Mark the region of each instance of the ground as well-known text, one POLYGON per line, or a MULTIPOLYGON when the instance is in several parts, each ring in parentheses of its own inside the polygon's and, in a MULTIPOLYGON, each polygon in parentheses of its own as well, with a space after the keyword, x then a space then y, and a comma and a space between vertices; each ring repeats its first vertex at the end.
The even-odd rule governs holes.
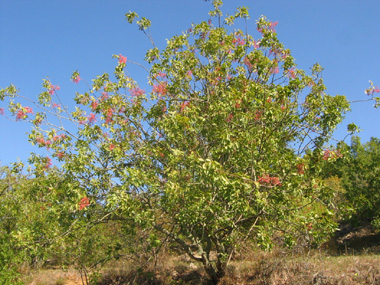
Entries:
MULTIPOLYGON (((380 234, 375 232, 370 227, 358 228, 360 229, 342 231, 341 234, 318 250, 297 251, 277 249, 269 253, 251 248, 247 248, 229 264, 226 275, 219 284, 332 284, 380 284, 380 234)), ((168 253, 164 253, 160 257, 156 266, 140 270, 127 261, 110 264, 102 270, 102 278, 98 285, 113 284, 206 284, 206 278, 203 270, 200 265, 193 262, 185 256, 178 256, 168 253)), ((31 271, 25 275, 26 284, 41 285, 66 285, 82 284, 80 274, 72 268, 66 271, 56 268, 44 269, 37 271, 31 271)))

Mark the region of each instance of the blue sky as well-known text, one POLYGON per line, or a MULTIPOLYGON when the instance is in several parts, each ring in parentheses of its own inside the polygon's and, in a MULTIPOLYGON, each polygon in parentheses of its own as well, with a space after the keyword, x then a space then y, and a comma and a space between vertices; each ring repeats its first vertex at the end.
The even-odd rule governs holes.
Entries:
MULTIPOLYGON (((70 104, 76 91, 84 91, 86 86, 82 81, 78 86, 70 81, 71 73, 78 69, 83 79, 89 82, 96 76, 105 72, 112 73, 118 60, 112 58, 112 54, 123 54, 130 60, 143 63, 144 53, 150 46, 149 40, 134 26, 127 23, 124 15, 130 10, 148 18, 152 21, 151 33, 157 45, 162 48, 168 38, 188 29, 191 25, 207 19, 212 3, 201 0, 75 0, 44 0, 0 0, 0 89, 14 83, 23 95, 34 100, 42 90, 42 79, 49 77, 52 83, 61 86, 59 94, 66 104, 70 104)), ((233 13, 237 6, 249 6, 251 18, 248 24, 248 30, 252 33, 256 32, 255 20, 264 15, 272 21, 278 21, 277 31, 279 39, 291 50, 299 68, 308 70, 316 61, 325 68, 323 75, 328 94, 334 95, 338 94, 345 95, 350 101, 366 99, 364 91, 369 85, 368 81, 372 80, 376 85, 380 85, 380 57, 378 49, 380 43, 378 14, 380 10, 380 1, 376 0, 324 0, 316 1, 294 0, 224 0, 223 13, 233 13)), ((31 151, 38 152, 42 150, 28 144, 26 132, 30 129, 27 123, 9 121, 0 116, 1 139, 0 144, 0 164, 5 165, 20 159, 25 161, 31 151)), ((373 102, 352 104, 352 111, 336 132, 335 136, 340 139, 346 135, 346 125, 354 121, 363 130, 360 134, 363 142, 368 141, 370 137, 380 137, 380 111, 373 108, 373 102)), ((141 84, 146 83, 146 73, 140 68, 128 65, 128 71, 141 84)), ((1 101, 0 107, 5 107, 1 101)))

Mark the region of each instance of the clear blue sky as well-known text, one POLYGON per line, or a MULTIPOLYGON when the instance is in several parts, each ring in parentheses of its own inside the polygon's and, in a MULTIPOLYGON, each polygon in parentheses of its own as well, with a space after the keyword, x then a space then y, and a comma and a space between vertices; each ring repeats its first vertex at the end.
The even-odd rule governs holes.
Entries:
MULTIPOLYGON (((131 10, 152 20, 151 32, 159 47, 163 47, 166 39, 189 28, 192 22, 196 23, 209 18, 207 13, 211 8, 211 3, 200 0, 64 0, 0 0, 0 89, 12 83, 19 88, 21 94, 34 99, 42 90, 42 79, 48 76, 53 83, 61 87, 59 94, 69 105, 76 91, 84 91, 84 82, 77 85, 70 81, 71 73, 78 68, 82 78, 89 82, 97 75, 107 72, 111 74, 117 62, 111 54, 122 54, 134 61, 143 63, 144 53, 150 46, 149 42, 135 25, 129 25, 125 20, 125 13, 131 10)), ((346 95, 349 100, 367 99, 364 93, 370 79, 380 86, 379 22, 380 0, 322 0, 318 1, 292 0, 225 0, 222 8, 225 13, 233 13, 237 6, 250 6, 251 20, 248 27, 251 32, 255 33, 255 20, 264 15, 273 21, 278 21, 277 31, 279 38, 293 53, 299 68, 308 69, 317 61, 325 68, 323 75, 328 94, 334 95, 339 94, 346 95)), ((0 143, 0 161, 3 166, 19 159, 26 161, 31 151, 37 152, 42 150, 30 145, 27 140, 28 123, 12 122, 0 117, 1 138, 0 143)), ((336 133, 337 138, 345 137, 347 124, 354 122, 364 130, 360 135, 365 143, 371 136, 380 137, 380 111, 373 108, 371 102, 354 104, 351 112, 336 133)), ((135 67, 128 67, 130 74, 142 84, 146 81, 146 75, 142 70, 135 67)), ((0 107, 5 107, 1 101, 0 107)))

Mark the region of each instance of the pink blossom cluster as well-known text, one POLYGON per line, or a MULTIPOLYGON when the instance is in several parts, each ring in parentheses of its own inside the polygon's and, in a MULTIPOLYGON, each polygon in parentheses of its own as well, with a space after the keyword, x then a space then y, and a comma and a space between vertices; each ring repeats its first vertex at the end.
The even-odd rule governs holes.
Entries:
POLYGON ((376 93, 380 93, 380 90, 378 86, 373 86, 372 83, 370 88, 369 86, 369 88, 365 90, 365 94, 369 95, 367 96, 372 96, 376 93))
POLYGON ((65 139, 66 137, 65 133, 60 135, 55 135, 52 140, 46 140, 42 137, 40 137, 36 138, 36 142, 41 146, 46 146, 49 150, 51 143, 52 145, 52 141, 54 142, 65 139))
POLYGON ((304 170, 304 164, 302 163, 300 163, 296 165, 298 173, 301 175, 305 173, 304 170))
POLYGON ((60 90, 60 87, 57 85, 53 85, 51 84, 49 91, 48 91, 50 95, 53 95, 56 91, 60 90))
POLYGON ((166 73, 162 72, 159 72, 158 75, 158 77, 165 78, 166 78, 166 73))
POLYGON ((87 198, 86 196, 82 198, 79 203, 79 210, 83 210, 84 209, 90 205, 90 201, 88 197, 87 198))
POLYGON ((107 124, 112 122, 114 120, 112 119, 114 110, 111 108, 107 110, 107 117, 105 123, 107 124))
POLYGON ((94 123, 95 121, 96 123, 96 118, 95 114, 91 113, 87 118, 90 124, 94 123))
POLYGON ((261 185, 262 184, 269 186, 281 186, 281 183, 279 178, 277 177, 271 177, 267 174, 266 174, 261 177, 259 177, 258 181, 261 185))
POLYGON ((324 160, 328 160, 330 158, 339 158, 343 157, 343 153, 342 155, 339 150, 335 151, 327 149, 324 152, 324 154, 322 158, 324 160))
POLYGON ((138 87, 135 88, 131 89, 130 92, 132 96, 137 97, 138 97, 144 94, 146 92, 138 87))
POLYGON ((119 64, 126 64, 127 60, 127 57, 123 56, 120 54, 119 55, 119 59, 118 60, 119 64))
MULTIPOLYGON (((277 26, 278 22, 278 21, 274 22, 270 22, 270 23, 266 28, 267 29, 272 32, 275 32, 275 27, 277 26)), ((265 28, 261 28, 257 28, 257 30, 261 33, 263 33, 265 30, 265 28)))
POLYGON ((288 70, 288 74, 287 74, 290 78, 295 79, 296 77, 296 73, 294 68, 292 68, 288 70))
POLYGON ((81 79, 81 78, 78 74, 76 77, 71 80, 75 83, 79 83, 81 79))
POLYGON ((16 114, 16 120, 25 119, 29 113, 33 113, 33 112, 32 108, 28 107, 24 107, 24 108, 19 109, 16 114))
POLYGON ((238 37, 233 39, 232 42, 236 47, 239 46, 241 46, 245 45, 245 40, 243 39, 239 36, 238 37))
POLYGON ((50 158, 48 157, 46 157, 46 164, 44 166, 45 169, 51 168, 50 167, 52 164, 52 162, 50 158))
POLYGON ((56 156, 60 159, 62 159, 64 156, 64 152, 59 152, 55 154, 57 155, 56 156))
POLYGON ((95 111, 97 108, 99 104, 98 101, 93 101, 90 105, 91 110, 95 111))
POLYGON ((190 105, 190 102, 186 101, 182 103, 181 106, 181 112, 183 112, 184 111, 186 107, 190 105))
POLYGON ((167 94, 167 82, 161 82, 158 84, 153 85, 153 92, 161 96, 163 96, 167 94))

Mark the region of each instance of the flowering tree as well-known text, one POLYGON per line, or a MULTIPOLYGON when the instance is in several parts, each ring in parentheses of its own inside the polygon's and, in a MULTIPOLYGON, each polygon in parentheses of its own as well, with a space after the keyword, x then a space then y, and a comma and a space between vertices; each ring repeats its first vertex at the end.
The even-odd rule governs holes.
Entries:
MULTIPOLYGON (((172 37, 161 52, 156 46, 146 52, 146 60, 149 65, 149 90, 144 90, 125 71, 130 61, 123 55, 113 56, 118 60, 113 79, 107 74, 96 77, 87 93, 75 95, 76 109, 71 112, 59 103, 59 87, 48 80, 44 80, 44 91, 35 102, 41 113, 12 100, 8 106, 9 112, 18 120, 31 120, 33 128, 29 136, 31 142, 50 151, 51 157, 33 155, 30 160, 37 176, 50 172, 53 158, 59 163, 62 175, 71 181, 66 186, 74 202, 65 208, 71 213, 86 213, 90 219, 94 212, 94 220, 120 219, 126 224, 150 228, 152 244, 159 245, 162 237, 177 244, 178 248, 195 260, 201 262, 210 278, 216 282, 222 277, 239 241, 250 238, 268 249, 275 238, 291 246, 302 236, 311 242, 319 243, 334 227, 329 218, 329 195, 318 177, 321 163, 335 158, 325 152, 323 147, 349 107, 345 96, 327 96, 320 73, 323 69, 317 64, 312 67, 310 75, 296 67, 290 51, 278 41, 275 29, 277 24, 262 17, 257 21, 257 37, 237 29, 232 31, 229 27, 240 19, 249 19, 247 8, 239 8, 234 15, 223 17, 220 8, 222 1, 214 1, 210 20, 194 25, 181 35, 172 37)), ((151 39, 149 32, 150 21, 132 12, 125 15, 129 23, 136 21, 139 27, 151 39)), ((0 91, 0 100, 22 97, 13 85, 0 91)), ((73 82, 79 83, 82 77, 76 71, 72 77, 73 82)), ((55 209, 64 205, 53 205, 55 209)))

